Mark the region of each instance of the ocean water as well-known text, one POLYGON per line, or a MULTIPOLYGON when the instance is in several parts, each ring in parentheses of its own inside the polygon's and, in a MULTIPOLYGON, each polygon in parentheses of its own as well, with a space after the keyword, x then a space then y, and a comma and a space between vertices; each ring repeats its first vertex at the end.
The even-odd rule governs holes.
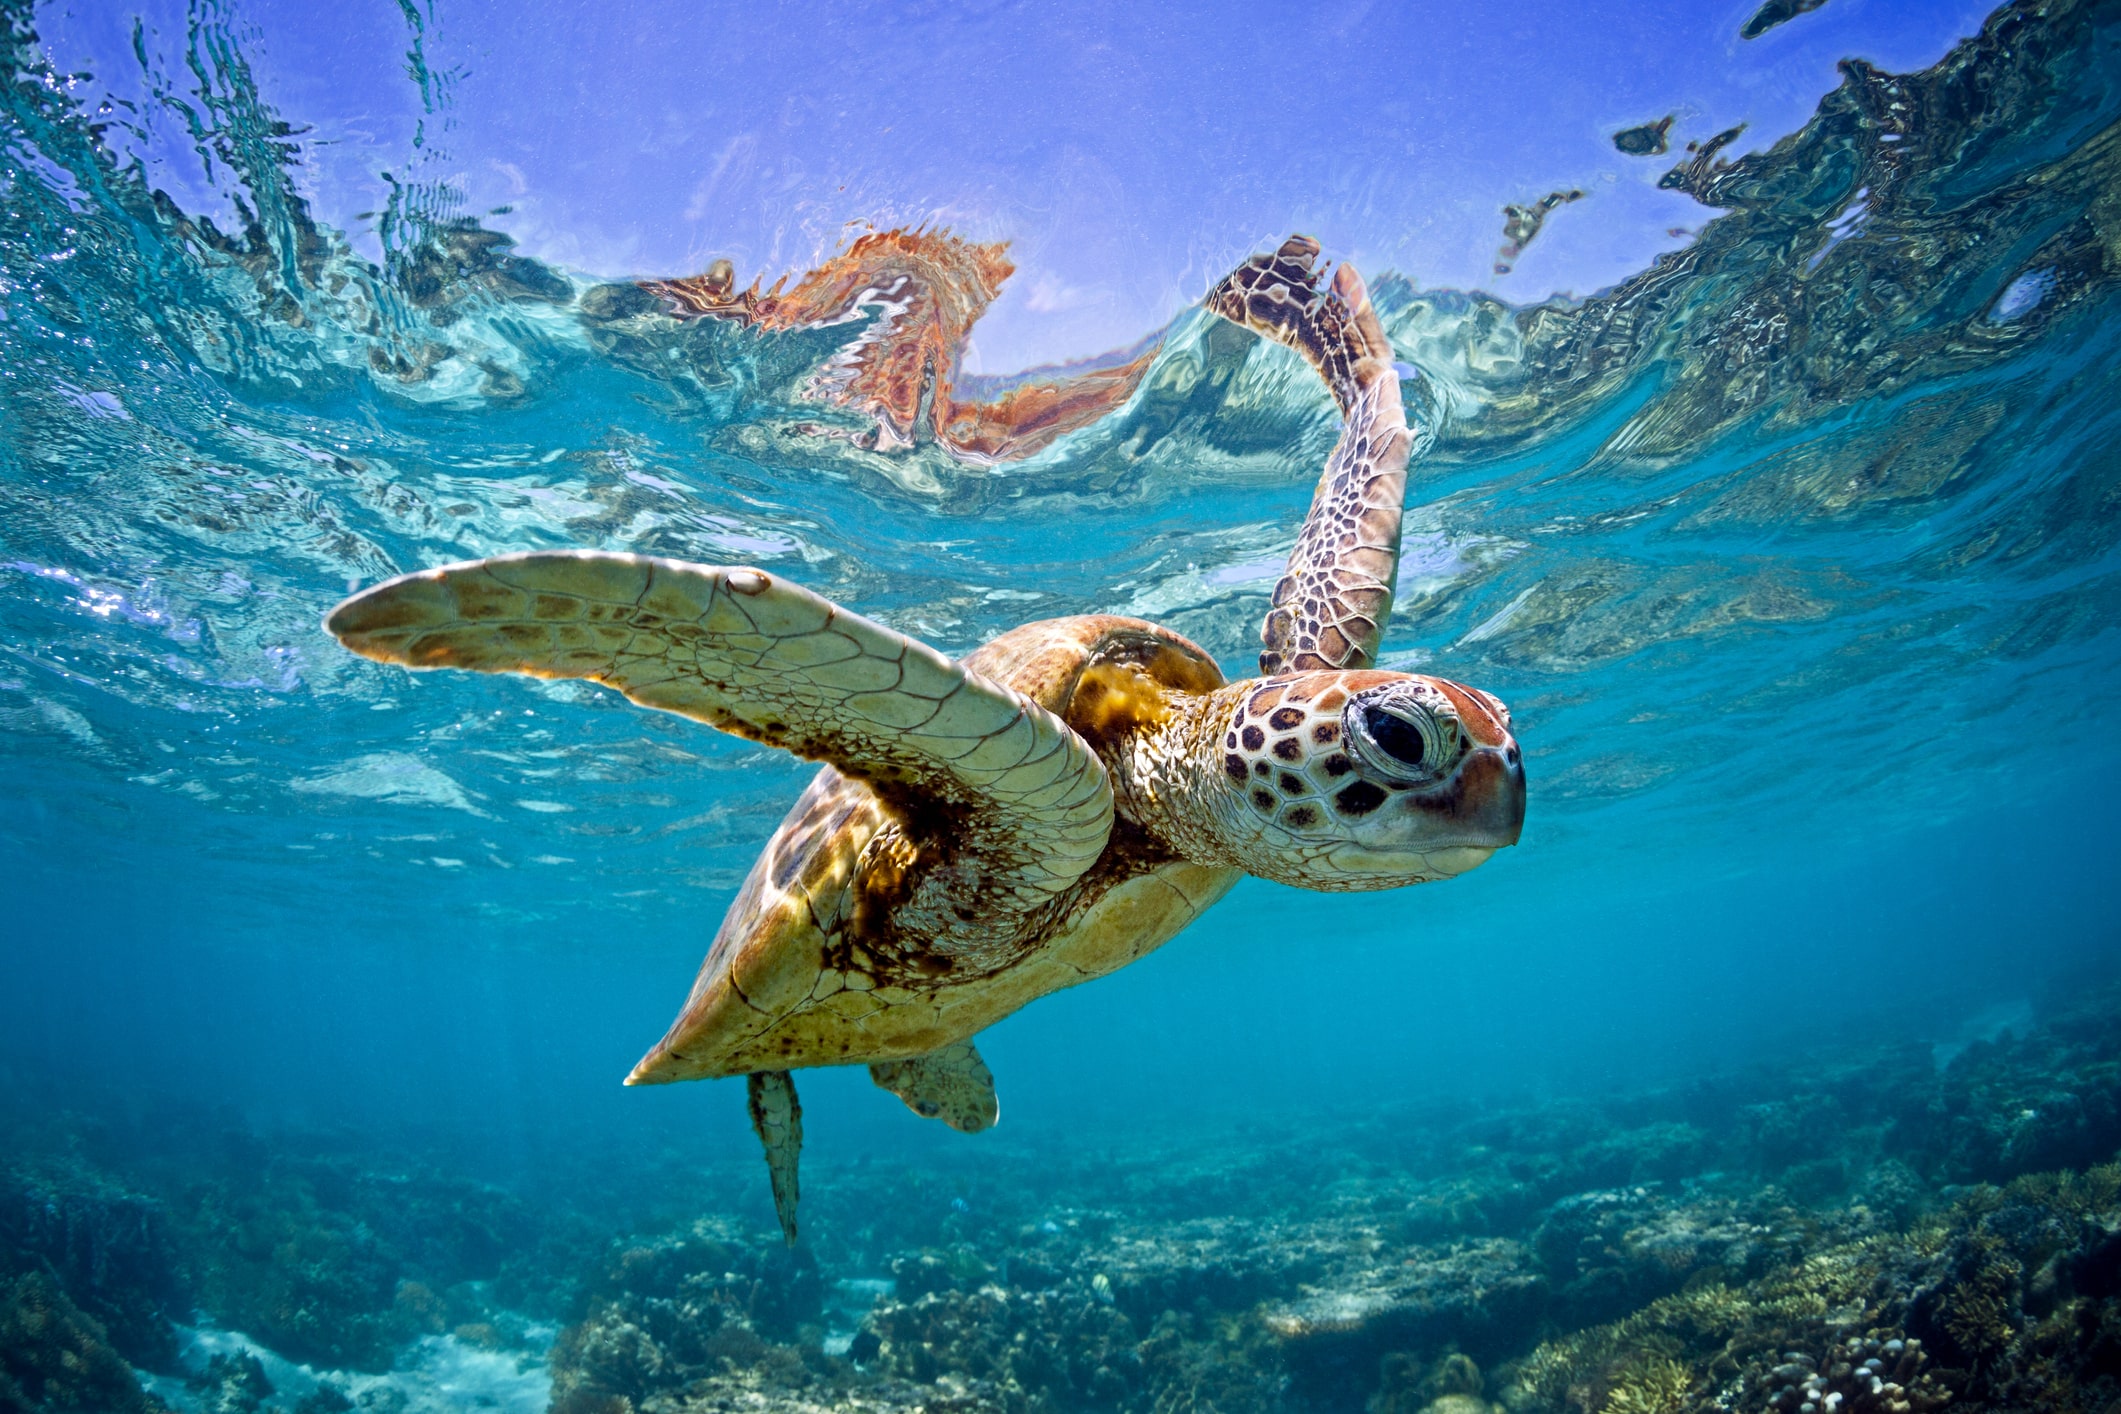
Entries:
POLYGON ((1040 1001, 982 1036, 1003 1122, 972 1137, 917 1120, 858 1069, 805 1072, 805 1239, 783 1252, 739 1085, 618 1086, 676 1009, 742 875, 814 767, 579 684, 401 672, 344 653, 320 625, 347 592, 412 569, 517 550, 580 547, 767 568, 958 657, 1022 621, 1110 610, 1172 626, 1238 676, 1339 424, 1303 361, 1193 307, 1119 354, 1013 381, 958 373, 960 266, 926 269, 944 351, 908 403, 860 368, 916 328, 898 286, 844 311, 690 318, 631 280, 698 271, 579 269, 530 258, 433 180, 407 178, 363 233, 318 216, 299 122, 258 91, 241 23, 194 10, 184 80, 151 69, 135 104, 53 67, 34 12, 11 7, 0 169, 0 1136, 3 1408, 694 1410, 732 1407, 1515 1410, 1821 1407, 1836 1344, 1930 1337, 1905 1408, 2102 1408, 2118 1394, 2111 1244, 2072 1234, 2018 1252, 2007 1292, 1966 1264, 2010 1202, 2112 1216, 2121 1038, 2121 804, 2121 8, 2007 5, 1929 69, 1894 75, 1853 60, 1803 128, 1743 156, 1673 144, 1663 183, 1699 205, 1683 242, 1605 290, 1526 305, 1366 269, 1422 432, 1384 664, 1480 685, 1511 704, 1531 783, 1523 841, 1460 880, 1377 894, 1311 894, 1251 879, 1173 943, 1122 973, 1040 1001), (1876 1283, 1703 1343, 1629 1318, 1693 1292, 1748 1293, 1867 1243, 1876 1283), (1061 385, 1095 393, 1059 433, 978 443, 946 414, 1061 385), (156 102, 206 158, 211 194, 172 194, 130 146, 156 102), (42 1352, 60 1330, 134 1369, 73 1395, 42 1352), (1981 1336, 1964 1314, 1977 1286, 2002 1313, 1981 1336))

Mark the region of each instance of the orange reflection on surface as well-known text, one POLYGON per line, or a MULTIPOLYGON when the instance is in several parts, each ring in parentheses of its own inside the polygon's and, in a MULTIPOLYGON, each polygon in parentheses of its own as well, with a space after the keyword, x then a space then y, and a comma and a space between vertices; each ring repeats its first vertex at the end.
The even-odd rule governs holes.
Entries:
POLYGON ((1128 400, 1152 360, 1159 340, 1153 338, 1108 367, 1092 363, 1037 369, 1012 379, 988 401, 958 401, 962 352, 970 331, 1016 268, 1006 257, 1007 243, 972 243, 945 231, 898 229, 871 232, 787 289, 787 276, 762 293, 757 280, 739 292, 731 263, 722 259, 698 277, 640 282, 675 318, 724 318, 770 331, 828 326, 874 312, 874 322, 818 370, 808 390, 812 396, 872 416, 875 434, 858 440, 881 451, 909 448, 927 436, 961 459, 983 462, 1013 461, 1032 455, 1065 433, 1092 423, 1128 400))

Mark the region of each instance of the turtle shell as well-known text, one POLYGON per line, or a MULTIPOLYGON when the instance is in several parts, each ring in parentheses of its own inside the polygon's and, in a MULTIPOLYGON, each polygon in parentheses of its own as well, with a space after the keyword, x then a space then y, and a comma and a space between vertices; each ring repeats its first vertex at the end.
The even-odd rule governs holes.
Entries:
MULTIPOLYGON (((1176 934, 1231 887, 1240 871, 1178 859, 1121 818, 1097 861, 1068 892, 1027 915, 997 920, 995 940, 974 958, 949 955, 892 924, 893 907, 915 890, 926 870, 969 866, 952 850, 948 815, 923 816, 826 766, 811 782, 765 847, 730 907, 677 1021, 628 1077, 628 1083, 654 1083, 918 1056, 966 1039, 1040 996, 1106 974, 1148 953, 1176 934)), ((1138 619, 1096 614, 1038 622, 1011 630, 965 658, 963 666, 1016 690, 1057 715, 1102 754, 1135 723, 1164 709, 1169 693, 1209 693, 1225 683, 1212 659, 1180 635, 1138 619)))

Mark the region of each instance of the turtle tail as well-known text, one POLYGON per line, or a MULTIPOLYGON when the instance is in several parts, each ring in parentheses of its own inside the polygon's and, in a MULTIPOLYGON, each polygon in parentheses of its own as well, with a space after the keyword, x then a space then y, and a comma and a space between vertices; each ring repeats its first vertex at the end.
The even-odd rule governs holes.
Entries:
POLYGON ((1339 266, 1329 287, 1320 289, 1320 272, 1314 267, 1320 244, 1309 236, 1293 235, 1271 255, 1255 255, 1217 284, 1204 301, 1212 312, 1301 352, 1328 385, 1344 417, 1350 415, 1361 392, 1393 369, 1393 354, 1359 275, 1350 264, 1339 266))
POLYGON ((751 1122, 764 1147, 777 1216, 787 1244, 793 1246, 797 1241, 798 1162, 802 1139, 801 1108, 789 1071, 765 1071, 746 1075, 751 1122))

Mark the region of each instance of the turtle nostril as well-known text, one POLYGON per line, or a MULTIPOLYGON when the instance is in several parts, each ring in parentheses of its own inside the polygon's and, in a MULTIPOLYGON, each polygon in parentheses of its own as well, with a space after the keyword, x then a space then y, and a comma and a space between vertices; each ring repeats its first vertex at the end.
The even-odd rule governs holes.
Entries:
POLYGON ((1505 760, 1508 766, 1514 769, 1520 765, 1520 752, 1518 747, 1514 742, 1505 750, 1505 760))

